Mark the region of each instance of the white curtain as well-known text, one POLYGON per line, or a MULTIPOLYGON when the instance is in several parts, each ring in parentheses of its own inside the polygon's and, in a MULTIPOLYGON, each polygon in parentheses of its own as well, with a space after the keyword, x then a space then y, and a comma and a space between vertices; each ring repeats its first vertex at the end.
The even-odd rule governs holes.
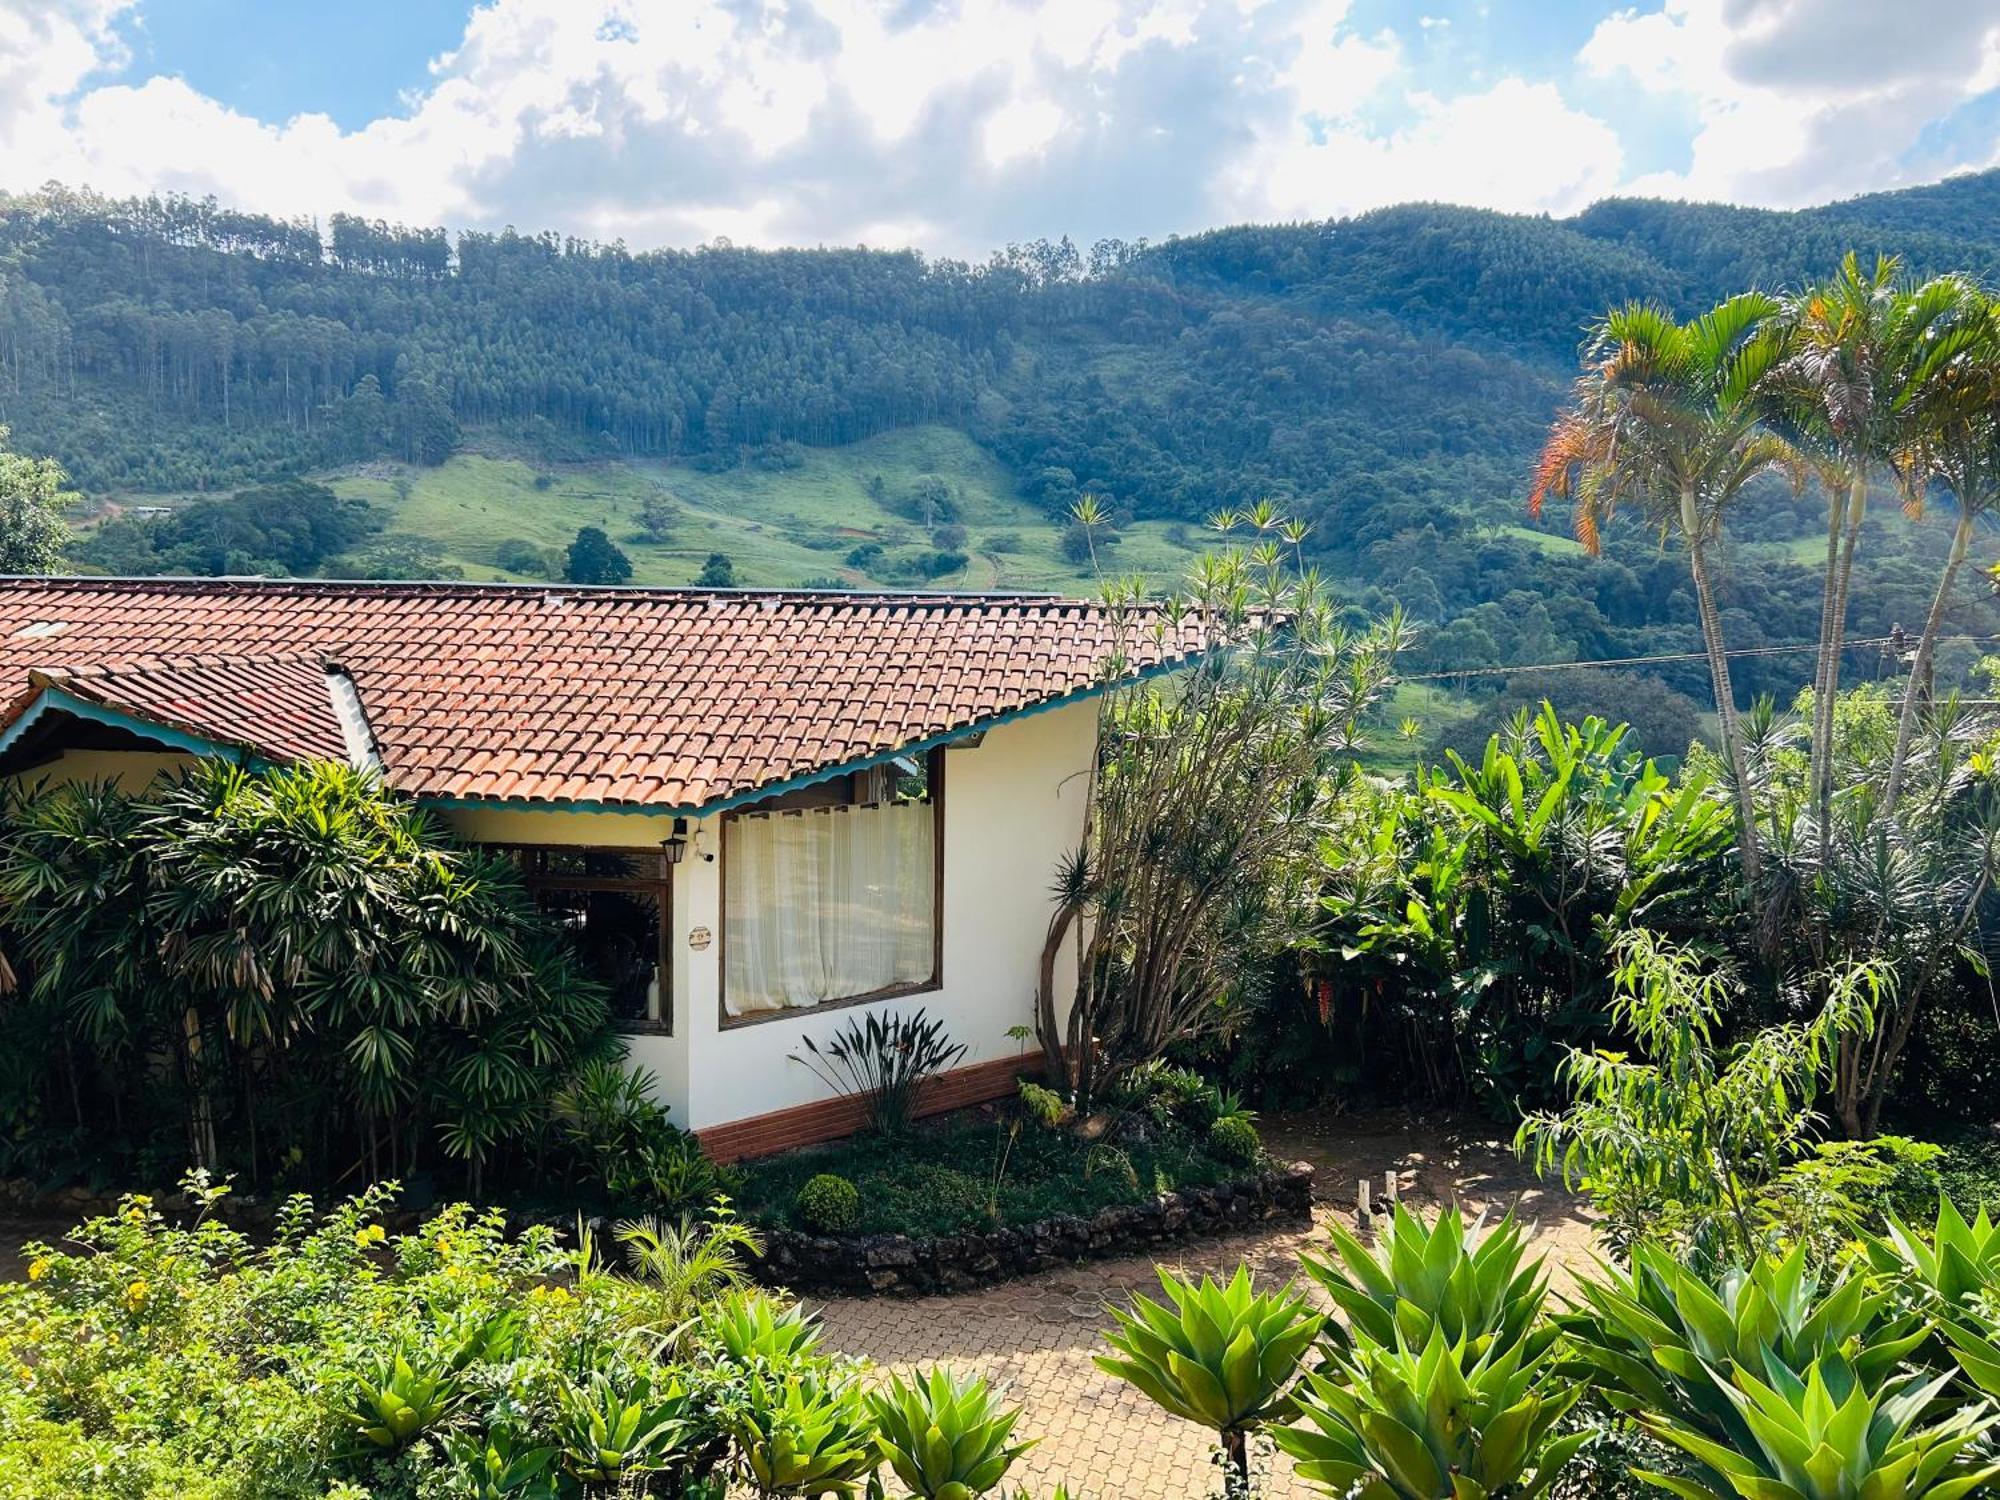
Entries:
POLYGON ((724 1006, 732 1016, 811 1006, 931 978, 935 962, 935 804, 915 801, 736 816, 727 823, 724 1006))

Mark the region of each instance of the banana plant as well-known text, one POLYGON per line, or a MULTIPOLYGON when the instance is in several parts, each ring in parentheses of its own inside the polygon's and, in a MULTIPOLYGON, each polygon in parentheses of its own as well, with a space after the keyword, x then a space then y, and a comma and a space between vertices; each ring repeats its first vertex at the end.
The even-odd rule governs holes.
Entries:
POLYGON ((869 1394, 868 1407, 876 1428, 883 1457, 913 1500, 972 1500, 997 1488, 1011 1464, 1034 1444, 1008 1441, 1020 1414, 1019 1408, 1003 1406, 982 1379, 974 1378, 960 1384, 940 1367, 907 1383, 897 1376, 886 1389, 869 1394))
POLYGON ((1972 1460, 1967 1452, 1994 1427, 1996 1417, 1987 1405, 1957 1409, 1928 1425, 1918 1425, 1953 1377, 1903 1377, 1873 1391, 1829 1359, 1814 1360, 1801 1377, 1774 1365, 1775 1384, 1768 1384, 1740 1367, 1722 1388, 1740 1413, 1752 1440, 1744 1444, 1719 1442, 1670 1415, 1641 1412, 1639 1422, 1653 1435, 1684 1450, 1706 1467, 1712 1477, 1684 1478, 1640 1470, 1638 1476, 1687 1500, 1954 1500, 1980 1491, 2000 1476, 2000 1465, 1972 1460))
POLYGON ((564 1472, 583 1485, 616 1486, 638 1475, 660 1472, 686 1456, 687 1442, 698 1426, 695 1404, 681 1381, 642 1374, 620 1385, 598 1372, 585 1386, 567 1385, 560 1401, 559 1435, 564 1472))
POLYGON ((758 1496, 853 1496, 877 1466, 879 1453, 865 1401, 853 1382, 836 1373, 809 1368, 780 1376, 762 1369, 749 1372, 744 1400, 731 1419, 731 1429, 745 1469, 758 1496))
POLYGON ((1559 1380, 1548 1344, 1534 1350, 1526 1339, 1503 1346, 1494 1341, 1453 1340, 1434 1324, 1420 1351, 1403 1338, 1386 1347, 1367 1338, 1335 1358, 1333 1371, 1308 1375, 1299 1399, 1300 1423, 1274 1431, 1276 1444, 1296 1460, 1298 1476, 1332 1496, 1369 1500, 1530 1500, 1545 1493, 1590 1435, 1584 1431, 1556 1437, 1553 1430, 1583 1394, 1581 1384, 1559 1380))
POLYGON ((1274 1294, 1255 1293, 1246 1268, 1241 1267, 1227 1285, 1206 1276, 1196 1285, 1161 1268, 1158 1275, 1172 1308, 1136 1295, 1131 1310, 1111 1309, 1119 1326, 1105 1335, 1116 1354, 1094 1358, 1098 1367, 1134 1385, 1168 1412, 1218 1432, 1233 1494, 1249 1486, 1248 1434, 1262 1426, 1288 1419, 1293 1409, 1288 1392, 1304 1355, 1325 1322, 1289 1284, 1274 1294))
POLYGON ((1784 1256, 1762 1255, 1747 1270, 1732 1268, 1710 1277, 1688 1268, 1662 1247, 1639 1241, 1632 1249, 1629 1273, 1601 1265, 1599 1277, 1580 1282, 1578 1309, 1555 1320, 1569 1341, 1572 1372, 1588 1381, 1617 1411, 1668 1416, 1703 1439, 1747 1450, 1754 1440, 1750 1422, 1726 1384, 1738 1370, 1792 1388, 1815 1367, 1842 1401, 1853 1389, 1876 1392, 1898 1375, 1929 1335, 1921 1319, 1898 1308, 1890 1294, 1856 1271, 1843 1274, 1824 1290, 1809 1266, 1804 1244, 1784 1256))
POLYGON ((1328 1294, 1346 1321, 1328 1324, 1328 1338, 1335 1348, 1352 1348, 1357 1338, 1394 1348, 1399 1334, 1411 1348, 1425 1348, 1435 1330, 1451 1343, 1472 1342, 1475 1359, 1489 1346, 1504 1350, 1527 1338, 1537 1354, 1558 1336, 1555 1329, 1537 1322, 1548 1290, 1542 1258, 1524 1264, 1525 1229, 1510 1215, 1486 1233, 1483 1215, 1468 1228, 1457 1209, 1445 1210, 1430 1227, 1399 1203, 1372 1250, 1340 1225, 1330 1225, 1331 1255, 1301 1255, 1302 1268, 1328 1294))
POLYGON ((1893 1280, 1937 1312, 1959 1316, 1984 1295, 2000 1292, 2000 1230, 1982 1208, 1970 1224, 1948 1197, 1940 1196, 1934 1228, 1928 1237, 1893 1214, 1888 1215, 1885 1236, 1864 1236, 1864 1246, 1870 1266, 1879 1276, 1893 1280))
POLYGON ((781 1303, 762 1291, 731 1291, 711 1304, 702 1317, 706 1331, 721 1351, 732 1363, 746 1367, 761 1364, 778 1367, 789 1365, 813 1353, 823 1336, 817 1319, 795 1303, 781 1303))

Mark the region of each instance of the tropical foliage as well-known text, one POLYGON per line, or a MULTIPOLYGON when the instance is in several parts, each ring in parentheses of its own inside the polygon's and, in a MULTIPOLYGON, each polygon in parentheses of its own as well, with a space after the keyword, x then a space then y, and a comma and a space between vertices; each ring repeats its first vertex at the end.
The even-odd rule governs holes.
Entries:
POLYGON ((386 795, 376 779, 336 764, 257 772, 209 760, 135 795, 101 783, 32 790, 9 801, 0 838, 0 900, 7 907, 8 954, 20 980, 12 1018, 27 1051, 3 1104, 12 1121, 12 1170, 47 1177, 89 1168, 168 1179, 186 1162, 243 1171, 252 1181, 330 1181, 354 1167, 482 1171, 564 1141, 552 1132, 552 1101, 589 1063, 616 1055, 604 1005, 501 857, 458 845, 432 817, 386 795))

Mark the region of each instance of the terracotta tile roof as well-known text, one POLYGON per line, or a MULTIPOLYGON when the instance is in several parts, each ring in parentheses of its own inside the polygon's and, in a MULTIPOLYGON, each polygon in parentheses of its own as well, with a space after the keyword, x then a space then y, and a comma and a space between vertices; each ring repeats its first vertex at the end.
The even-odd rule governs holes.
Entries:
MULTIPOLYGON (((22 694, 35 671, 80 673, 127 696, 127 707, 180 715, 187 727, 250 742, 280 755, 340 753, 308 701, 312 662, 337 661, 353 681, 391 786, 418 797, 698 808, 1082 692, 1097 683, 1115 631, 1101 606, 1047 596, 842 594, 234 580, 0 579, 0 695, 22 694)), ((1134 672, 1184 660, 1195 636, 1156 642, 1150 632, 1127 648, 1134 672)))
POLYGON ((349 759, 349 751, 334 700, 327 661, 316 653, 246 657, 221 655, 138 659, 115 667, 98 664, 34 669, 28 673, 31 694, 52 687, 68 697, 107 708, 122 715, 224 744, 245 746, 280 759, 349 759))

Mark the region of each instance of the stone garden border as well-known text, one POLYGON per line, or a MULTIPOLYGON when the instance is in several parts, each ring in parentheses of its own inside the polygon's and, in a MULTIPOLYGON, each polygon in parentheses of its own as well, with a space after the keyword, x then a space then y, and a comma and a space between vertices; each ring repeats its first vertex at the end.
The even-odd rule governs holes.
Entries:
POLYGON ((782 1228, 762 1229, 766 1253, 752 1268, 760 1280, 800 1293, 849 1296, 920 1296, 969 1291, 1071 1263, 1152 1253, 1159 1248, 1196 1238, 1246 1232, 1273 1219, 1310 1220, 1315 1170, 1303 1161, 1270 1165, 1249 1178, 1169 1193, 1145 1203, 1111 1205, 1090 1216, 1059 1215, 1031 1224, 931 1237, 913 1237, 899 1234, 823 1236, 782 1228))

